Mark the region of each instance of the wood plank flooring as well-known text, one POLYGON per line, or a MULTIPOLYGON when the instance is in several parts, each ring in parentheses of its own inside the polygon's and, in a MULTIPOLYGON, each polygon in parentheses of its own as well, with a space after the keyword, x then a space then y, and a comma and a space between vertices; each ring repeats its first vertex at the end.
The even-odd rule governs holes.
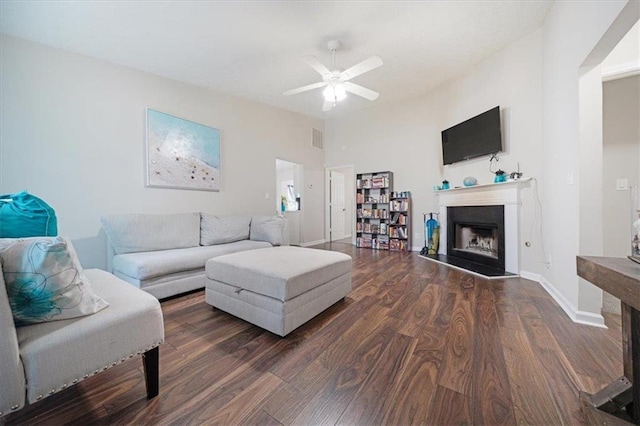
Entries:
POLYGON ((570 425, 583 423, 577 391, 594 392, 622 375, 622 354, 619 316, 606 316, 607 330, 573 323, 539 284, 521 278, 490 281, 419 258, 416 253, 407 254, 358 249, 348 244, 334 243, 317 247, 344 252, 353 256, 353 290, 349 296, 283 339, 205 304, 203 290, 162 302, 167 340, 160 348, 160 396, 150 401, 146 399, 141 360, 131 360, 5 418, 7 424, 257 424, 262 425, 325 424, 397 425, 508 424, 570 425))

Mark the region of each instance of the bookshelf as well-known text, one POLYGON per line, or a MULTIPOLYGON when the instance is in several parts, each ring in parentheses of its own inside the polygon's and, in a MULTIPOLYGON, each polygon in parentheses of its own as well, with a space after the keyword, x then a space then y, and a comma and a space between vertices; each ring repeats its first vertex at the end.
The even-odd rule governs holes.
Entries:
POLYGON ((393 184, 393 173, 389 171, 381 172, 364 173, 356 175, 356 247, 389 250, 390 246, 389 230, 390 208, 390 195, 393 184))
POLYGON ((409 191, 397 192, 390 192, 388 235, 389 235, 389 249, 393 251, 398 251, 407 252, 411 250, 411 231, 410 227, 411 221, 411 194, 409 191))
POLYGON ((393 190, 393 171, 356 174, 356 247, 407 252, 411 250, 411 195, 409 191, 398 192, 393 190))

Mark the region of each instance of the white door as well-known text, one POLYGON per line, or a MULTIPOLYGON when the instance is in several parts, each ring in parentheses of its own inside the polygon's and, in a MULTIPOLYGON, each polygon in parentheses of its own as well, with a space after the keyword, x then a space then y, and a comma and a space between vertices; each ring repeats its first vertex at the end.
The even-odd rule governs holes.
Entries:
POLYGON ((345 229, 346 217, 345 194, 345 178, 344 174, 334 171, 330 171, 330 209, 331 213, 330 218, 330 224, 331 240, 333 241, 345 238, 346 234, 345 229))

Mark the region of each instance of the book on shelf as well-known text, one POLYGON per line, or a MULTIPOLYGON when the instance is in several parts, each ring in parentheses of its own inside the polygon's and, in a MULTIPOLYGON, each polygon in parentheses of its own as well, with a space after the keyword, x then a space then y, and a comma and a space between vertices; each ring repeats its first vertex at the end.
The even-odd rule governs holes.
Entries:
POLYGON ((400 227, 399 229, 398 227, 398 232, 399 238, 407 238, 407 233, 406 228, 402 227, 400 227))
POLYGON ((373 176, 371 180, 371 187, 374 188, 384 188, 389 186, 389 180, 388 176, 373 176))

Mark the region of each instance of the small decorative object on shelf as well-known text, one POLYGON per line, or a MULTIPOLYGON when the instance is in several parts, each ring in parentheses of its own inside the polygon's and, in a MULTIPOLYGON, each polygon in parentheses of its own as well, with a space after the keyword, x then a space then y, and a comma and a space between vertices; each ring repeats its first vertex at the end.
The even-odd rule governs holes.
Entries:
POLYGON ((448 181, 447 180, 443 180, 442 184, 441 189, 445 190, 450 188, 450 185, 448 181))
POLYGON ((515 181, 520 179, 523 175, 524 174, 520 172, 519 167, 519 163, 517 163, 517 171, 511 173, 508 178, 509 181, 515 181))
POLYGON ((495 172, 494 183, 499 183, 506 182, 507 180, 507 175, 504 171, 500 170, 499 170, 495 172))
POLYGON ((463 185, 466 187, 474 186, 477 185, 477 179, 474 177, 465 177, 463 181, 463 185))

